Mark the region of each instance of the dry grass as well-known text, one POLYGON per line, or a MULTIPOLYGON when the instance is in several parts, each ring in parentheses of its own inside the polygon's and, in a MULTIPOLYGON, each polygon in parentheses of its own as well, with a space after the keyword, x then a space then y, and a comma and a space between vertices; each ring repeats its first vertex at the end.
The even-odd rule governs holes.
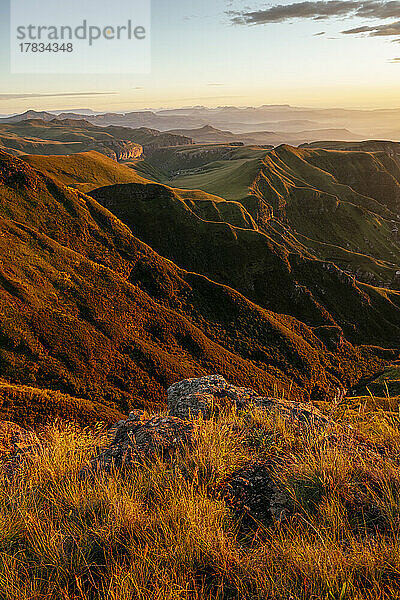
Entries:
POLYGON ((260 600, 333 600, 390 599, 399 597, 400 571, 400 468, 397 460, 399 443, 399 417, 393 414, 352 415, 353 429, 343 436, 337 432, 303 431, 255 411, 244 415, 230 414, 202 423, 192 451, 168 464, 160 459, 133 471, 123 478, 116 472, 109 479, 79 481, 78 473, 96 447, 106 443, 100 432, 59 425, 48 427, 42 432, 43 450, 28 458, 12 481, 4 477, 0 490, 0 598, 6 600, 130 600, 237 599, 260 600), (260 524, 256 533, 247 531, 214 492, 224 478, 253 457, 277 463, 274 475, 290 498, 289 515, 285 521, 260 524), (367 430, 370 439, 360 443, 367 430))

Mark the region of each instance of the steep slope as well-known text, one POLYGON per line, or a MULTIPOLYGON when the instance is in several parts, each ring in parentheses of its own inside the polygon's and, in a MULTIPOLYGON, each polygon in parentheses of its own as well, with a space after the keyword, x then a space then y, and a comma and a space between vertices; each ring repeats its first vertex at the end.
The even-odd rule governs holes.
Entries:
POLYGON ((397 337, 400 332, 399 310, 400 294, 367 286, 354 280, 332 264, 288 250, 259 229, 238 227, 225 220, 217 221, 200 217, 191 208, 179 191, 160 185, 127 184, 111 186, 94 190, 91 194, 96 200, 114 213, 131 228, 132 232, 162 254, 184 268, 201 273, 217 281, 236 289, 258 304, 273 311, 290 314, 314 327, 339 325, 353 342, 397 346, 397 337))
POLYGON ((270 209, 276 219, 289 225, 303 243, 307 243, 323 258, 337 261, 340 266, 368 282, 399 287, 398 273, 400 261, 400 249, 398 231, 399 219, 396 213, 400 198, 400 171, 395 161, 390 156, 363 152, 338 152, 319 150, 303 150, 282 146, 267 155, 259 175, 252 188, 259 201, 270 209), (367 266, 366 257, 372 258, 367 266))
MULTIPOLYGON (((254 386, 260 392, 271 393, 276 387, 290 389, 293 398, 333 398, 338 388, 351 386, 361 376, 376 371, 382 364, 375 351, 355 348, 346 342, 332 346, 329 331, 315 331, 292 317, 275 314, 256 305, 231 288, 214 282, 206 277, 180 269, 137 239, 121 221, 91 198, 48 177, 16 158, 0 153, 0 240, 1 258, 0 281, 0 361, 2 378, 11 384, 60 391, 73 397, 100 404, 112 411, 118 409, 125 413, 132 406, 163 405, 166 386, 183 377, 219 372, 235 383, 254 386)), ((31 401, 40 413, 40 402, 33 393, 31 401)), ((87 414, 88 408, 86 403, 81 414, 87 414)), ((59 412, 66 411, 63 400, 59 412)))
MULTIPOLYGON (((398 289, 400 285, 399 205, 400 201, 400 171, 398 158, 392 147, 380 146, 381 150, 376 152, 358 151, 329 151, 317 149, 303 149, 281 146, 252 159, 247 148, 237 149, 223 160, 216 161, 211 157, 199 167, 185 170, 177 176, 170 170, 165 182, 180 188, 199 189, 242 203, 251 214, 261 229, 288 248, 296 247, 323 260, 332 261, 350 274, 365 282, 398 289)), ((172 151, 170 163, 176 159, 177 153, 172 151)), ((373 149, 376 143, 371 142, 373 149)))

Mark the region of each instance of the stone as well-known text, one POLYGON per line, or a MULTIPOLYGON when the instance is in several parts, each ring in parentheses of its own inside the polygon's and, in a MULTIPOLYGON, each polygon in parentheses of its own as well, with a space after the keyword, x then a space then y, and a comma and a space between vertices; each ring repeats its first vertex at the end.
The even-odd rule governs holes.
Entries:
POLYGON ((184 419, 193 419, 202 414, 203 418, 209 418, 217 413, 223 408, 229 407, 239 409, 243 408, 251 402, 256 400, 258 396, 253 390, 245 388, 241 388, 231 385, 220 375, 212 375, 194 379, 187 379, 174 384, 167 391, 169 413, 184 419))
POLYGON ((204 419, 208 419, 219 414, 224 408, 232 408, 238 410, 249 409, 253 407, 265 409, 272 414, 276 414, 288 420, 319 426, 327 426, 330 420, 311 404, 293 402, 277 398, 265 397, 260 396, 252 389, 237 387, 228 383, 221 375, 211 375, 195 379, 186 379, 171 386, 167 391, 169 413, 173 416, 188 420, 198 418, 201 414, 204 419))
POLYGON ((286 492, 279 488, 272 478, 268 466, 260 462, 256 461, 249 463, 227 478, 221 485, 217 493, 233 511, 241 515, 243 526, 251 528, 258 528, 258 522, 268 523, 274 520, 283 520, 289 515, 291 505, 290 498, 286 492))
POLYGON ((147 419, 142 411, 132 411, 126 420, 118 423, 111 429, 108 435, 111 441, 108 447, 92 460, 90 464, 81 471, 81 477, 96 473, 109 473, 114 469, 123 470, 130 466, 139 465, 158 456, 168 460, 172 459, 176 453, 185 449, 191 444, 194 423, 186 422, 174 416, 154 416, 147 419))
POLYGON ((190 447, 195 429, 201 425, 198 417, 209 419, 219 414, 222 409, 229 408, 240 410, 250 410, 254 407, 264 410, 273 416, 278 416, 297 425, 325 427, 332 422, 311 404, 302 404, 285 400, 259 396, 253 389, 237 387, 228 383, 221 375, 212 375, 199 378, 183 380, 171 386, 168 390, 169 415, 155 415, 149 418, 140 410, 133 410, 126 419, 118 422, 108 432, 108 446, 95 457, 81 472, 81 476, 97 473, 109 473, 114 469, 124 469, 130 466, 142 464, 146 461, 152 460, 158 455, 170 461, 178 452, 190 447))

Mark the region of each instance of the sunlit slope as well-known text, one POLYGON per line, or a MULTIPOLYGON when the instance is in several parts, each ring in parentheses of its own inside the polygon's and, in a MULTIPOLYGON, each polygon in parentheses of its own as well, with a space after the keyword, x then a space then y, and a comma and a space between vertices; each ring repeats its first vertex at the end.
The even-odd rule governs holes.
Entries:
MULTIPOLYGON (((58 390, 74 399, 75 414, 79 413, 79 398, 83 398, 82 415, 90 412, 87 401, 99 403, 109 411, 126 411, 133 406, 163 405, 166 388, 173 381, 210 372, 220 372, 234 382, 252 386, 264 393, 272 393, 275 387, 292 388, 292 398, 319 397, 333 398, 339 386, 347 387, 363 375, 376 371, 382 362, 371 351, 356 349, 347 342, 332 348, 327 332, 314 330, 294 318, 263 309, 230 287, 219 284, 202 275, 181 270, 133 236, 129 228, 94 200, 49 178, 20 160, 0 154, 0 247, 2 259, 0 273, 0 359, 2 378, 10 384, 48 390, 58 390)), ((36 415, 41 409, 43 399, 32 392, 31 399, 36 415)), ((63 415, 66 400, 63 396, 52 413, 63 415)), ((182 210, 190 210, 182 199, 182 210)), ((163 221, 165 231, 170 223, 163 221)))
POLYGON ((39 170, 49 176, 57 179, 64 184, 73 187, 86 193, 95 188, 116 183, 144 183, 147 181, 131 169, 97 152, 93 151, 91 152, 79 153, 66 156, 56 155, 45 156, 41 155, 25 155, 21 158, 34 168, 39 170))
POLYGON ((263 157, 267 154, 265 149, 254 147, 235 148, 228 145, 206 145, 190 146, 183 148, 164 149, 154 153, 148 158, 148 163, 164 171, 164 182, 176 188, 201 189, 211 194, 221 196, 229 200, 240 200, 248 195, 250 186, 256 177, 261 167, 263 157))
POLYGON ((0 380, 0 421, 11 421, 23 426, 36 427, 46 424, 54 424, 55 420, 59 419, 76 422, 84 426, 102 423, 112 425, 124 416, 122 412, 99 402, 93 402, 87 399, 73 397, 55 390, 43 389, 31 386, 14 384, 0 380))

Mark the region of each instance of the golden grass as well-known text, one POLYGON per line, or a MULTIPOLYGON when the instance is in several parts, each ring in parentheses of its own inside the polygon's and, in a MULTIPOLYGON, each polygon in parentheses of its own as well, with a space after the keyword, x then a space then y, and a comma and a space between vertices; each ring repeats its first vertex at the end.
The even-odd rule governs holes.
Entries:
POLYGON ((0 489, 0 599, 15 600, 137 600, 229 599, 268 600, 348 600, 397 598, 400 579, 400 468, 398 464, 399 416, 394 414, 352 415, 353 428, 341 436, 339 430, 306 432, 253 410, 244 415, 230 413, 200 424, 193 448, 169 463, 160 459, 136 468, 125 477, 116 472, 109 478, 80 481, 78 474, 96 448, 107 443, 103 432, 58 424, 46 428, 39 434, 44 443, 41 450, 27 458, 13 479, 4 477, 0 489), (245 529, 215 492, 223 480, 253 457, 278 464, 271 472, 289 497, 289 516, 281 522, 259 523, 253 532, 245 529), (362 445, 359 441, 368 429, 370 439, 362 445))

